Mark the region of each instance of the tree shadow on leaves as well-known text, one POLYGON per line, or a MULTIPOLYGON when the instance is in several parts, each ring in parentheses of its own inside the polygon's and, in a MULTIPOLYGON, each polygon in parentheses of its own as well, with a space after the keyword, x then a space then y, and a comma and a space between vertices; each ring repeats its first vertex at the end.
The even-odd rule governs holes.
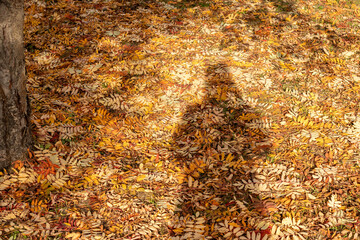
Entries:
MULTIPOLYGON (((255 230, 255 226, 251 226, 249 222, 252 219, 268 217, 271 211, 275 210, 275 205, 270 201, 265 201, 257 194, 254 185, 254 172, 252 171, 269 148, 266 133, 254 124, 260 117, 260 113, 243 103, 240 90, 236 88, 226 63, 222 62, 213 64, 208 64, 205 71, 206 79, 205 89, 206 94, 201 104, 190 105, 184 114, 178 130, 173 136, 173 152, 176 162, 183 171, 178 213, 174 229, 186 228, 184 232, 174 230, 173 235, 180 235, 182 239, 193 239, 206 236, 206 239, 215 239, 236 229, 238 231, 255 230), (231 226, 223 221, 228 218, 233 226, 232 230, 224 229, 231 226), (204 228, 200 226, 210 226, 210 229, 204 228)), ((256 234, 265 235, 267 231, 257 231, 256 234)))

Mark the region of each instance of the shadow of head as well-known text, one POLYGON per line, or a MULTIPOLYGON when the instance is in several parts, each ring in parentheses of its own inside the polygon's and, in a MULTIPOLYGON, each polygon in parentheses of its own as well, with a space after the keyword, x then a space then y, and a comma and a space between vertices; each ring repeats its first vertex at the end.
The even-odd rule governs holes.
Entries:
POLYGON ((221 63, 212 64, 208 64, 205 71, 206 78, 206 88, 214 86, 216 87, 229 86, 233 86, 234 84, 231 77, 230 71, 227 64, 223 62, 219 62, 221 63))

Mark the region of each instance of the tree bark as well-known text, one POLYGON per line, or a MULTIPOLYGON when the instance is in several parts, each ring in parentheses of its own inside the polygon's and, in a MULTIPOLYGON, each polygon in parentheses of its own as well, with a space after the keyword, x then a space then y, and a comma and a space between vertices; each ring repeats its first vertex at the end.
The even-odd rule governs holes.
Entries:
POLYGON ((0 169, 9 167, 12 162, 16 160, 22 160, 25 158, 27 149, 31 143, 30 120, 30 108, 27 100, 26 87, 25 63, 24 54, 23 33, 24 11, 24 0, 0 0, 0 169))

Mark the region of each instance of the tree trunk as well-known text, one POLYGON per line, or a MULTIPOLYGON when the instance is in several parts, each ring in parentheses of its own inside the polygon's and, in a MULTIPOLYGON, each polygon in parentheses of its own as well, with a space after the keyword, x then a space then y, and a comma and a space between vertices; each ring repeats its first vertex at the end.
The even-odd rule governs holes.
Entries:
POLYGON ((7 167, 15 160, 21 160, 25 158, 26 151, 31 142, 30 123, 30 108, 27 100, 26 87, 25 65, 23 37, 24 5, 24 0, 0 0, 0 169, 7 167))

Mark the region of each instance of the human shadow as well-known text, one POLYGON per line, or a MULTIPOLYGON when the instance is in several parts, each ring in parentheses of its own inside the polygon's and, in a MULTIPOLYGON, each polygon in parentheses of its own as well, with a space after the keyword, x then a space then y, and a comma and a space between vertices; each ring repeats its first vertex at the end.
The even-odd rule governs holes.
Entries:
MULTIPOLYGON (((181 235, 182 239, 194 239, 198 237, 204 237, 208 239, 216 239, 229 231, 220 228, 219 221, 225 215, 233 216, 228 221, 242 231, 249 230, 248 219, 253 218, 265 218, 269 216, 271 210, 275 205, 268 201, 264 202, 258 194, 250 190, 247 183, 252 181, 253 177, 250 170, 259 162, 260 156, 266 153, 270 146, 267 142, 267 135, 262 129, 252 127, 254 122, 259 121, 261 113, 242 102, 241 91, 236 88, 226 63, 221 62, 217 63, 208 63, 205 72, 206 81, 204 89, 205 93, 202 103, 189 106, 183 116, 181 123, 173 137, 173 152, 175 161, 183 171, 181 189, 176 222, 174 228, 185 230, 172 233, 176 235, 181 235), (212 226, 210 230, 204 226, 212 226), (190 226, 198 225, 194 229, 190 226), (237 217, 233 214, 237 212, 237 217)), ((266 234, 259 231, 255 234, 266 234)))

